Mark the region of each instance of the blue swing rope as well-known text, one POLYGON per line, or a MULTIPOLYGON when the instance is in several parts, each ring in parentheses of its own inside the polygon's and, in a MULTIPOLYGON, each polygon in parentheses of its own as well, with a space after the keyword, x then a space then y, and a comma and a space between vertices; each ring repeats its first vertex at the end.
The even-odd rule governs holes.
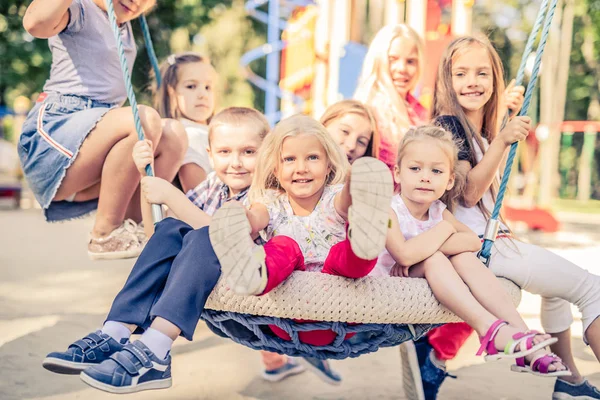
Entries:
MULTIPOLYGON (((113 4, 112 0, 106 0, 108 15, 117 45, 123 75, 123 79, 126 86, 127 94, 133 113, 135 126, 137 134, 139 140, 144 140, 145 137, 139 114, 136 98, 131 81, 129 70, 119 29, 117 23, 113 4)), ((162 209, 160 205, 154 204, 152 206, 152 213, 154 222, 157 223, 162 220, 162 209)), ((149 176, 154 176, 151 165, 146 165, 146 174, 149 176)))
MULTIPOLYGON (((522 85, 526 66, 527 60, 532 52, 534 43, 540 28, 543 24, 542 32, 536 55, 533 69, 531 79, 527 87, 524 98, 524 102, 518 116, 526 116, 537 80, 543 53, 547 41, 555 10, 557 6, 558 0, 553 0, 548 9, 548 0, 544 0, 541 6, 532 31, 528 39, 518 72, 516 80, 516 85, 522 85)), ((487 224, 484 236, 484 241, 478 257, 484 264, 489 265, 491 254, 491 249, 498 232, 499 226, 499 216, 506 190, 516 152, 518 146, 518 142, 514 142, 511 146, 497 196, 496 202, 491 216, 487 224)))
POLYGON ((424 324, 352 324, 344 322, 321 322, 299 323, 289 319, 211 310, 205 309, 201 316, 212 330, 220 336, 229 338, 235 342, 256 350, 264 350, 294 356, 311 357, 321 359, 337 359, 354 358, 367 353, 376 352, 381 347, 393 347, 409 340, 416 340, 424 335, 431 329, 440 325, 424 324), (301 342, 299 338, 299 332, 322 330, 330 329, 336 334, 336 338, 331 344, 323 346, 315 346, 301 342), (266 325, 274 325, 285 331, 291 337, 290 341, 284 340, 263 329, 266 325), (355 336, 346 340, 348 334, 355 336))
POLYGON ((152 66, 155 76, 155 80, 159 88, 162 82, 162 78, 158 61, 155 53, 153 44, 148 25, 146 18, 143 13, 139 18, 139 19, 148 56, 152 66))

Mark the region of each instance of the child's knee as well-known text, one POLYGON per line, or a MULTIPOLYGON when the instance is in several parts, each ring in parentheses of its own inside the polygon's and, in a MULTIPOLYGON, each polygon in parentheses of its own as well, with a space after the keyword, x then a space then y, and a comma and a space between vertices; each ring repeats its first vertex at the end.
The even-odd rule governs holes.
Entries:
POLYGON ((304 263, 304 258, 301 250, 297 242, 292 238, 282 235, 271 238, 265 245, 265 250, 267 253, 268 262, 274 265, 280 265, 291 266, 295 269, 303 269, 304 263))
POLYGON ((473 255, 472 253, 458 253, 460 254, 453 255, 449 257, 448 257, 452 264, 456 266, 456 265, 461 266, 469 263, 473 261, 472 260, 470 256, 474 256, 473 255))
POLYGON ((476 270, 479 268, 486 268, 477 258, 474 253, 468 252, 464 252, 449 257, 450 261, 456 270, 460 272, 466 272, 476 270))
POLYGON ((162 136, 159 148, 164 151, 166 150, 169 154, 180 154, 182 159, 188 147, 188 138, 184 126, 178 121, 171 119, 165 119, 161 121, 162 125, 162 136))
POLYGON ((146 138, 152 141, 156 141, 160 139, 162 131, 162 123, 161 118, 158 112, 152 108, 144 105, 139 105, 138 108, 141 121, 142 125, 144 129, 144 133, 146 138))
POLYGON ((438 251, 425 260, 423 262, 423 266, 426 270, 439 269, 443 268, 448 267, 452 268, 452 265, 449 260, 448 257, 439 251, 438 251))

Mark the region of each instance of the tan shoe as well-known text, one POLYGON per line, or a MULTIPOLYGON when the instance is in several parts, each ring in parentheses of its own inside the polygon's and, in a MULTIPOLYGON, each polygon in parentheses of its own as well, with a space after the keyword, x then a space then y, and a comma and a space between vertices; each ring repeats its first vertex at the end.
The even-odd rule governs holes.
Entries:
MULTIPOLYGON (((149 238, 146 234, 145 229, 143 222, 139 222, 141 223, 137 224, 135 233, 142 248, 144 247, 147 242, 149 238)), ((134 223, 136 223, 131 220, 128 220, 134 223)))
POLYGON ((122 225, 111 232, 108 236, 101 238, 91 238, 88 247, 88 254, 91 260, 116 259, 120 259, 136 257, 140 254, 143 247, 140 243, 136 233, 138 228, 136 224, 130 220, 125 220, 122 225))

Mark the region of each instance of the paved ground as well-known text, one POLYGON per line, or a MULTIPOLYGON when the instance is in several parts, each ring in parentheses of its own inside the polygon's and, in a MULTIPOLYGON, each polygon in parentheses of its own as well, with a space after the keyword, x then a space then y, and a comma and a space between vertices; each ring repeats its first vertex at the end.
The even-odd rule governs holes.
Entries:
MULTIPOLYGON (((90 389, 75 376, 56 376, 41 367, 41 360, 50 351, 61 350, 74 340, 100 326, 113 298, 124 282, 132 265, 133 261, 92 262, 87 259, 85 245, 91 219, 85 219, 65 224, 45 224, 39 210, 17 211, 0 211, 0 399, 106 399, 111 395, 90 389)), ((259 377, 259 357, 255 352, 210 334, 201 322, 194 343, 179 339, 176 344, 173 368, 174 386, 168 390, 129 395, 134 399, 404 399, 400 379, 401 373, 397 349, 387 349, 358 359, 332 362, 344 376, 344 383, 338 387, 327 386, 308 372, 276 384, 267 383, 259 377)), ((484 363, 473 355, 476 349, 476 338, 472 337, 450 368, 460 379, 448 379, 441 392, 439 399, 550 399, 553 380, 518 375, 510 372, 507 363, 484 363)), ((523 234, 523 238, 543 244, 600 275, 600 229, 586 219, 572 219, 558 235, 523 234)), ((580 338, 575 336, 573 345, 578 364, 596 385, 600 385, 600 366, 589 349, 584 347, 580 338)), ((538 325, 539 300, 525 294, 520 309, 532 325, 538 325)), ((573 327, 575 334, 580 336, 581 329, 576 321, 573 327)))

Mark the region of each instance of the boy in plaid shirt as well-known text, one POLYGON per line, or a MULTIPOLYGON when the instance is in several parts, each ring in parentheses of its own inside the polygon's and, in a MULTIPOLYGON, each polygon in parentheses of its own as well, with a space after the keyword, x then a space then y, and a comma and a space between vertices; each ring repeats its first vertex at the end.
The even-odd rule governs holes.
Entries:
MULTIPOLYGON (((269 129, 266 118, 254 109, 233 107, 224 110, 213 117, 209 126, 209 157, 214 170, 200 185, 184 194, 164 179, 143 176, 141 183, 142 192, 148 203, 143 206, 145 226, 152 229, 150 204, 165 204, 174 218, 167 218, 157 224, 156 229, 134 266, 123 288, 116 297, 103 327, 70 345, 66 351, 50 353, 43 362, 44 368, 57 373, 80 373, 83 381, 96 388, 114 393, 130 393, 148 389, 166 388, 171 386, 171 358, 169 354, 172 343, 180 335, 191 341, 205 304, 220 275, 220 266, 210 243, 207 226, 213 213, 227 201, 244 201, 254 173, 256 154, 269 129), (143 332, 139 341, 128 342, 132 332, 143 332)), ((133 157, 140 173, 145 176, 145 166, 154 161, 151 141, 140 141, 134 148, 133 157)), ((283 358, 284 376, 303 371, 302 367, 283 358)))

